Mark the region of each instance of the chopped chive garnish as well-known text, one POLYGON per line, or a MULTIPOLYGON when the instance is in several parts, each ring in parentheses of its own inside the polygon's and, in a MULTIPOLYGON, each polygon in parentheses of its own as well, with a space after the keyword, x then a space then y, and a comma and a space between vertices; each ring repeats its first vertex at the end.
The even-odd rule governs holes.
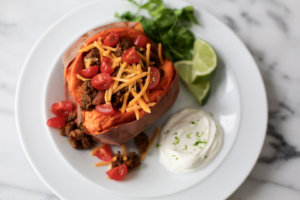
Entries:
POLYGON ((178 132, 175 132, 174 135, 178 135, 178 132))
POLYGON ((206 154, 204 158, 207 159, 208 156, 206 154))
POLYGON ((163 132, 165 133, 163 134, 168 134, 169 132, 169 130, 167 130, 163 132))
POLYGON ((198 146, 200 144, 206 144, 208 142, 206 141, 196 141, 194 144, 194 146, 198 146))
POLYGON ((196 136, 199 137, 201 137, 199 132, 196 132, 196 136))
POLYGON ((184 150, 187 150, 187 145, 185 145, 184 150))
POLYGON ((179 144, 180 140, 176 135, 175 138, 173 139, 175 139, 173 143, 173 145, 175 145, 179 144))
POLYGON ((196 122, 194 121, 189 122, 192 124, 196 124, 196 122))
POLYGON ((161 147, 161 144, 157 143, 156 146, 157 148, 161 147))
POLYGON ((186 135, 186 138, 191 138, 192 133, 190 133, 186 135))

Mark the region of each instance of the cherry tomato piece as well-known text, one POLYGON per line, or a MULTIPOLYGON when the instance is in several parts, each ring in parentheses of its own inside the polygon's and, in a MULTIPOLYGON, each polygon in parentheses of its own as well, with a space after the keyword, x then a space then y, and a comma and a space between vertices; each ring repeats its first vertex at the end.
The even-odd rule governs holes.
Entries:
POLYGON ((96 110, 101 113, 109 115, 113 115, 115 112, 115 111, 112 106, 111 103, 106 103, 108 104, 103 104, 96 106, 96 110))
POLYGON ((102 59, 100 68, 101 72, 105 72, 106 73, 111 74, 115 71, 114 70, 112 67, 112 62, 110 58, 104 57, 102 58, 104 59, 102 59))
POLYGON ((151 90, 155 89, 158 85, 160 81, 160 71, 155 67, 151 67, 150 74, 150 82, 148 88, 150 90, 151 90))
POLYGON ((97 74, 99 69, 98 65, 93 65, 86 69, 82 69, 79 73, 82 77, 87 78, 91 78, 97 74))
POLYGON ((108 36, 106 36, 103 42, 104 45, 112 47, 116 46, 119 41, 119 33, 115 32, 111 32, 108 36))
POLYGON ((126 164, 121 164, 123 165, 120 165, 111 169, 105 173, 110 177, 108 178, 110 178, 114 180, 120 181, 120 180, 124 179, 125 175, 126 177, 127 172, 127 168, 126 164))
POLYGON ((128 63, 129 64, 134 64, 139 62, 140 58, 137 52, 134 47, 132 47, 128 49, 123 53, 122 58, 122 60, 128 63))
POLYGON ((47 122, 47 126, 55 128, 59 128, 60 129, 65 127, 65 121, 66 121, 65 117, 59 116, 58 117, 54 117, 49 119, 47 122))
POLYGON ((134 45, 142 48, 145 48, 147 44, 148 40, 146 36, 142 34, 141 34, 137 36, 133 43, 134 45))
POLYGON ((109 145, 105 144, 102 144, 95 153, 94 155, 98 157, 100 159, 104 161, 111 161, 113 157, 113 154, 111 149, 109 145))
POLYGON ((105 90, 105 89, 109 88, 110 84, 112 80, 112 79, 108 73, 100 73, 93 77, 91 83, 92 81, 92 86, 97 89, 101 91, 101 90, 105 90))
POLYGON ((71 111, 72 113, 73 107, 73 106, 71 102, 66 100, 64 101, 63 101, 52 104, 51 109, 52 113, 53 113, 58 116, 62 116, 64 117, 68 116, 71 111))

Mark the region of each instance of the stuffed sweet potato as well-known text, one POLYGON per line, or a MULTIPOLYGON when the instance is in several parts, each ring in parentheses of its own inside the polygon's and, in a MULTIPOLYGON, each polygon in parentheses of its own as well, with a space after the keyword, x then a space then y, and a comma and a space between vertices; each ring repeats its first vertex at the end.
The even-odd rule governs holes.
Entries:
POLYGON ((174 103, 177 97, 179 89, 179 82, 177 73, 171 61, 165 58, 161 45, 153 43, 144 33, 142 27, 139 23, 133 23, 113 23, 93 30, 84 35, 67 50, 63 58, 63 64, 65 68, 65 77, 68 91, 80 109, 80 121, 88 134, 92 135, 97 140, 103 143, 119 145, 124 143, 137 135, 149 126, 168 110, 174 103))

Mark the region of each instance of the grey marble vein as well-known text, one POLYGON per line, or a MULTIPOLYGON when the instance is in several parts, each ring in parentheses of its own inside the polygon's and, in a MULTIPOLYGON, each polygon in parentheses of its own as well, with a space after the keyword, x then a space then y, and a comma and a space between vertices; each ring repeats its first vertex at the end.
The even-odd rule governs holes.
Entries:
POLYGON ((250 15, 246 12, 244 11, 240 13, 241 17, 245 19, 247 23, 254 25, 261 25, 260 21, 253 16, 254 15, 250 15))
POLYGON ((298 188, 294 188, 293 186, 281 184, 276 182, 271 181, 267 181, 259 179, 253 177, 249 177, 248 176, 249 180, 256 181, 256 182, 270 184, 282 187, 287 189, 292 190, 296 192, 299 192, 300 195, 300 189, 298 188))
POLYGON ((238 27, 234 19, 231 17, 227 15, 223 15, 225 16, 222 16, 222 18, 225 22, 232 30, 237 31, 238 31, 238 27))
MULTIPOLYGON (((268 135, 275 139, 275 141, 274 142, 270 142, 270 145, 274 148, 275 152, 274 151, 273 155, 265 156, 261 156, 258 161, 262 163, 270 164, 276 161, 281 160, 287 160, 300 157, 300 151, 294 146, 288 143, 283 134, 279 133, 273 125, 269 123, 268 127, 267 134, 268 135)), ((283 104, 285 109, 286 109, 291 112, 290 108, 283 104)))
POLYGON ((276 13, 276 12, 269 10, 267 12, 268 15, 274 22, 282 32, 287 33, 289 32, 289 28, 284 18, 276 13))

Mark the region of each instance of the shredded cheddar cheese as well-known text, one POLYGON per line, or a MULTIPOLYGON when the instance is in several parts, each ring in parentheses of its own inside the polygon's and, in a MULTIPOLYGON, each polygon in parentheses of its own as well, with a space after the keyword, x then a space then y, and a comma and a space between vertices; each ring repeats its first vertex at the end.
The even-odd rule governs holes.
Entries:
POLYGON ((124 113, 126 109, 126 105, 128 100, 129 94, 129 92, 126 92, 124 96, 123 103, 121 108, 121 112, 124 113))
POLYGON ((129 81, 121 84, 112 92, 115 93, 120 90, 127 86, 131 85, 137 81, 138 80, 144 77, 149 73, 146 72, 144 72, 140 74, 133 77, 134 78, 129 79, 129 81))
POLYGON ((78 74, 76 74, 76 77, 81 80, 84 81, 90 80, 92 79, 85 78, 78 74))
POLYGON ((144 160, 152 144, 160 132, 160 127, 157 127, 148 145, 145 151, 141 156, 141 160, 144 160))
POLYGON ((146 66, 148 67, 150 64, 150 54, 151 44, 149 43, 147 43, 146 48, 146 66))
POLYGON ((95 166, 95 167, 107 165, 111 163, 111 161, 102 161, 93 165, 95 166))
POLYGON ((152 68, 148 67, 148 73, 144 87, 142 88, 138 95, 135 96, 133 100, 130 101, 128 105, 130 106, 132 105, 142 97, 140 96, 143 96, 148 88, 150 81, 150 69, 152 68))
POLYGON ((91 44, 87 46, 86 47, 79 50, 79 52, 86 52, 96 47, 94 42, 93 44, 91 44))
POLYGON ((138 109, 134 109, 135 115, 136 115, 136 119, 139 120, 139 113, 138 109))
POLYGON ((111 47, 103 45, 102 45, 103 48, 111 51, 116 51, 118 49, 116 48, 111 47))
POLYGON ((123 160, 126 161, 127 159, 127 153, 126 148, 126 144, 122 144, 121 147, 122 152, 123 156, 123 160))
MULTIPOLYGON (((118 72, 116 77, 119 78, 121 78, 122 72, 123 74, 124 69, 127 65, 127 63, 125 62, 123 63, 122 64, 118 72)), ((115 81, 113 86, 113 90, 115 90, 118 86, 119 81, 115 81)))
POLYGON ((111 100, 113 89, 113 83, 111 83, 110 88, 109 86, 107 97, 107 101, 110 102, 111 100))
MULTIPOLYGON (((151 113, 151 111, 149 107, 144 101, 142 98, 138 98, 137 101, 144 111, 148 113, 151 113)), ((136 98, 138 97, 138 95, 132 88, 131 91, 130 91, 132 95, 136 98)))
MULTIPOLYGON (((146 90, 142 95, 145 101, 145 102, 149 102, 149 99, 147 95, 146 90)), ((144 87, 142 82, 140 81, 139 83, 138 81, 140 89, 142 90, 144 87)), ((147 86, 147 88, 148 88, 148 87, 147 86)))
POLYGON ((129 80, 123 78, 113 77, 112 76, 112 80, 122 82, 128 82, 129 80))
POLYGON ((162 58, 162 46, 160 42, 158 45, 158 55, 160 62, 161 66, 164 62, 162 58))

